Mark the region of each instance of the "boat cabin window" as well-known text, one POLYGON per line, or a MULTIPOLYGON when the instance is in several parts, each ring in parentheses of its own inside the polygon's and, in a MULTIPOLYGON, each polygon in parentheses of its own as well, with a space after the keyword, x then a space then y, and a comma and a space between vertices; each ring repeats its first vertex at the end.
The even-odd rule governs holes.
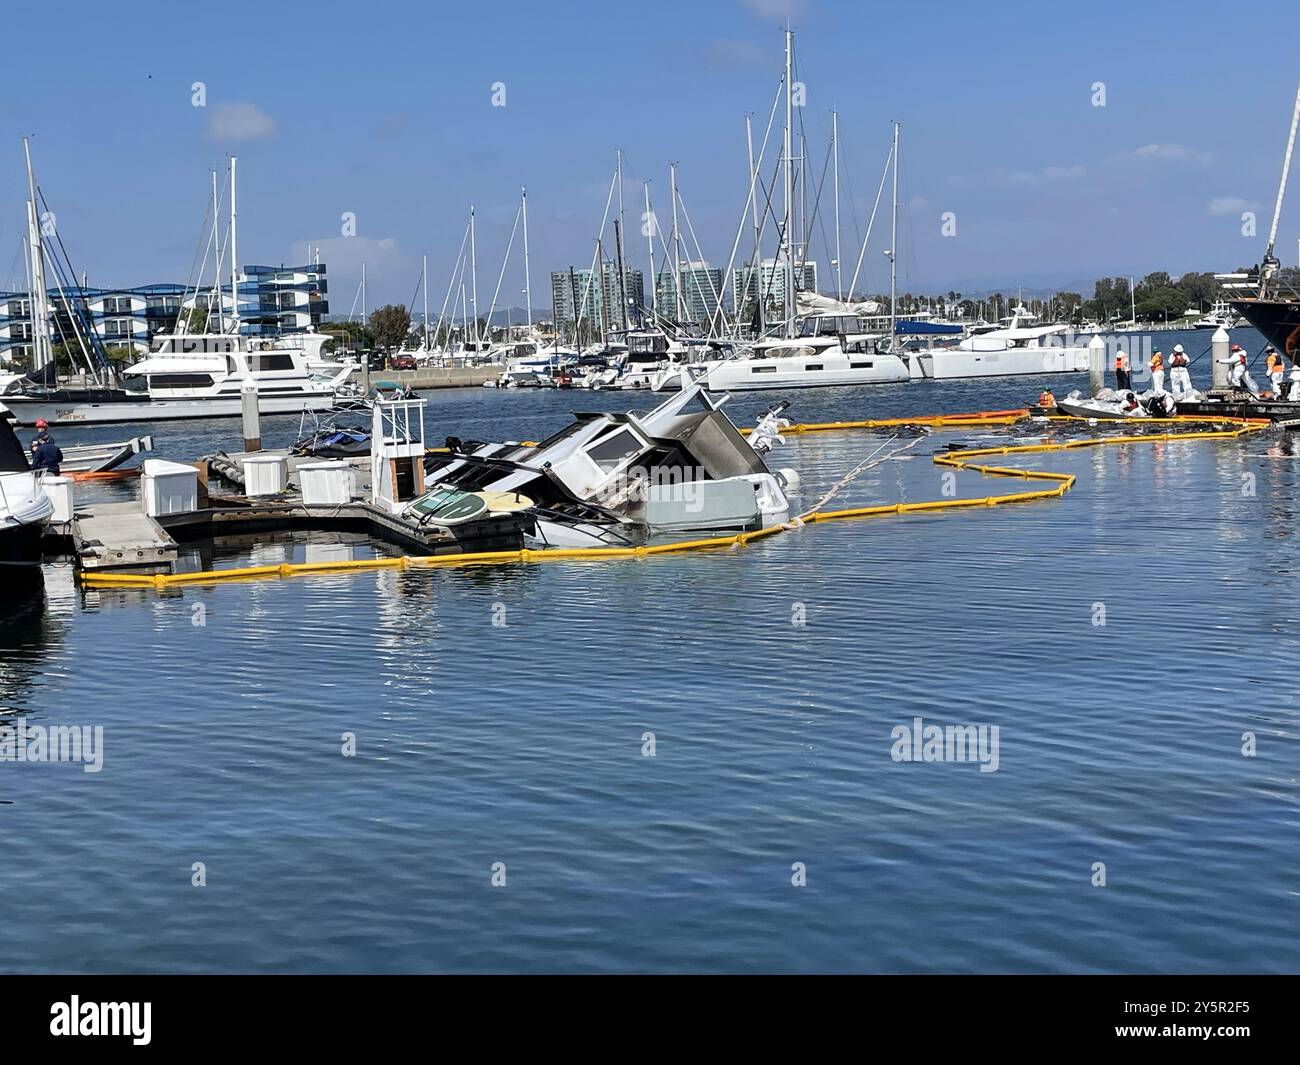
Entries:
POLYGON ((862 333, 861 320, 856 316, 820 316, 806 319, 801 322, 799 335, 803 338, 818 336, 834 336, 846 334, 862 333))
POLYGON ((630 353, 647 354, 661 354, 667 352, 668 346, 666 337, 658 334, 650 335, 637 335, 633 334, 628 336, 628 349, 630 353))
POLYGON ((235 339, 231 339, 181 336, 182 337, 169 337, 162 341, 157 353, 220 353, 231 352, 235 350, 235 339))
POLYGON ((605 472, 613 471, 627 459, 639 453, 643 448, 643 443, 630 429, 624 428, 604 437, 585 449, 585 453, 605 472))
POLYGON ((250 370, 255 371, 290 370, 294 368, 293 358, 291 354, 285 353, 276 353, 272 354, 256 354, 249 357, 250 370))
POLYGON ((151 389, 186 389, 211 387, 214 378, 209 374, 194 373, 196 374, 157 374, 149 376, 149 385, 151 389))

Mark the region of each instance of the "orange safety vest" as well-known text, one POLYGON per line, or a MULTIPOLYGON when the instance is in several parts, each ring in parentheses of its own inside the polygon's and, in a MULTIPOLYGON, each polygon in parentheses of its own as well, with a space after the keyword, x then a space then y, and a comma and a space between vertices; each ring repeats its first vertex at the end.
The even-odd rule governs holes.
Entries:
POLYGON ((1163 360, 1161 354, 1157 352, 1153 356, 1150 363, 1150 367, 1152 371, 1159 371, 1163 370, 1163 360))
POLYGON ((1115 362, 1115 367, 1116 371, 1125 370, 1127 369, 1127 355, 1123 353, 1119 353, 1116 357, 1115 362))
POLYGON ((1276 372, 1281 373, 1284 369, 1281 357, 1276 354, 1270 354, 1267 360, 1267 373, 1271 374, 1276 372))
POLYGON ((1049 391, 1045 391, 1039 395, 1038 406, 1044 408, 1054 408, 1056 404, 1054 397, 1049 391))

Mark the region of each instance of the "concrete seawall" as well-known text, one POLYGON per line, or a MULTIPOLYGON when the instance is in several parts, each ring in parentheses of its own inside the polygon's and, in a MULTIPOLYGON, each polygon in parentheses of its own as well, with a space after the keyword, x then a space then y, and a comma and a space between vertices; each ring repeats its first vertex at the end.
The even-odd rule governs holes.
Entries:
POLYGON ((371 385, 382 380, 396 382, 418 389, 469 387, 480 387, 486 382, 495 380, 501 374, 501 366, 484 366, 480 367, 432 367, 403 371, 393 370, 371 371, 369 375, 371 385))

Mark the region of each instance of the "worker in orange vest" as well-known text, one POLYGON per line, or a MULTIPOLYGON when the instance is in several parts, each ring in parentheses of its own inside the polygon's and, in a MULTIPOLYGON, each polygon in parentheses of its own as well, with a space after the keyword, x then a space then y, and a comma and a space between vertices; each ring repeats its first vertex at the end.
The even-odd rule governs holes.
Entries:
POLYGON ((1152 386, 1155 392, 1160 393, 1164 393, 1164 365, 1162 352, 1157 350, 1153 354, 1149 362, 1152 378, 1152 386))
POLYGON ((1131 381, 1128 356, 1126 352, 1119 350, 1115 358, 1115 366, 1116 386, 1117 390, 1128 390, 1131 386, 1131 381))
POLYGON ((1057 405, 1051 389, 1045 388, 1040 394, 1038 401, 1039 409, 1054 410, 1057 405))
POLYGON ((1283 398, 1282 384, 1285 376, 1285 367, 1282 357, 1272 345, 1266 349, 1266 373, 1271 382, 1273 396, 1278 399, 1283 398))

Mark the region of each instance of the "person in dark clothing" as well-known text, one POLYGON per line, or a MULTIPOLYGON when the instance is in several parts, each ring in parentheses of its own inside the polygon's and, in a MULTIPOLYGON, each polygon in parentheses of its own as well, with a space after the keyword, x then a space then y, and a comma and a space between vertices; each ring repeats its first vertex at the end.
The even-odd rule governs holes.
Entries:
POLYGON ((59 476, 63 454, 57 445, 52 440, 47 438, 44 442, 38 444, 33 453, 33 471, 47 471, 54 476, 59 476))

